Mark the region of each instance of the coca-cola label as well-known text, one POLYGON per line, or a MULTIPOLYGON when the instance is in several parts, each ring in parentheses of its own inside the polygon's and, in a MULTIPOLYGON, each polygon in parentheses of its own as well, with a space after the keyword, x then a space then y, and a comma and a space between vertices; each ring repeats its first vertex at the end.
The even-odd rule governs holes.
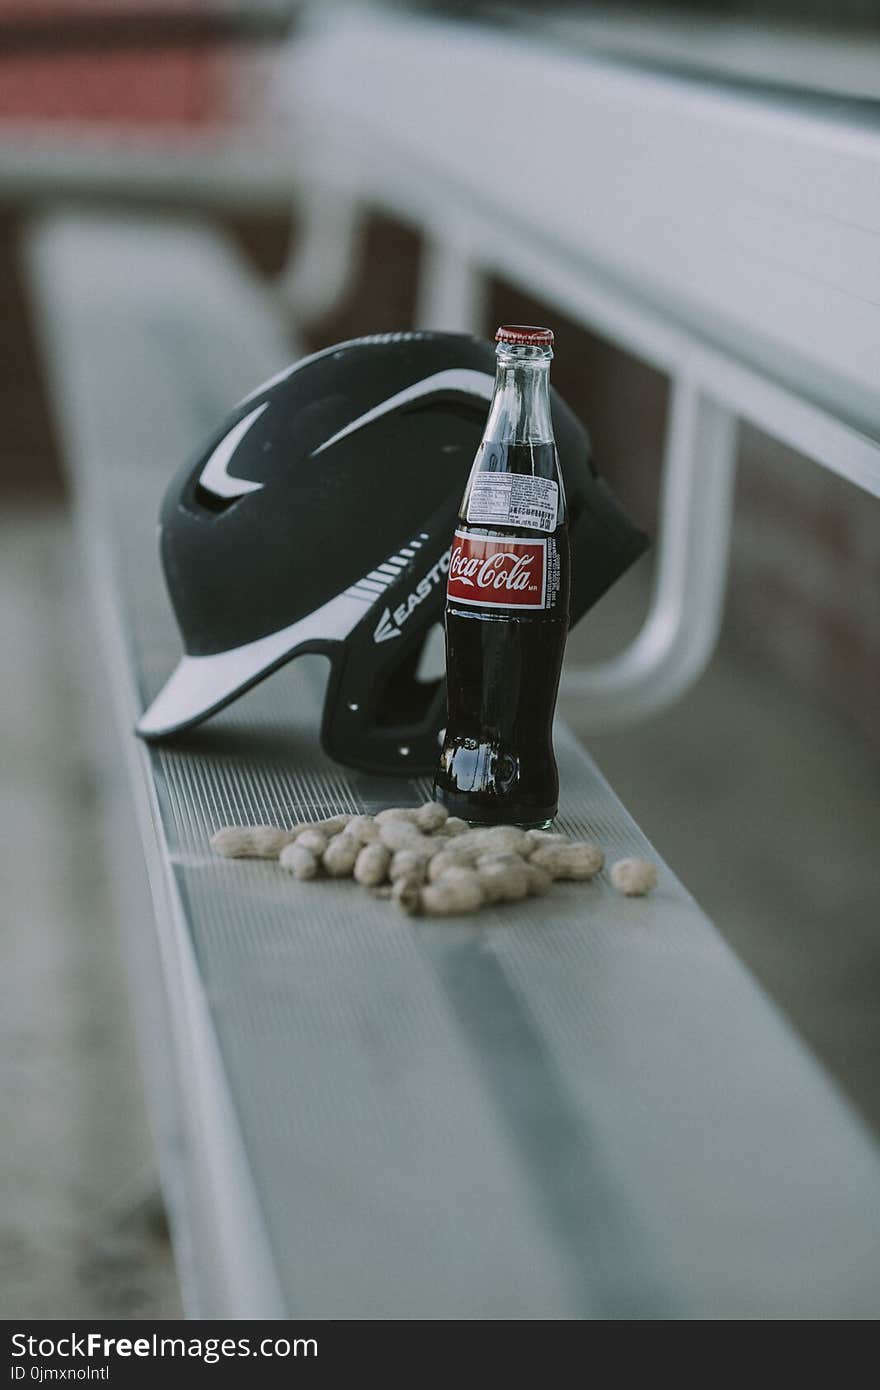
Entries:
POLYGON ((517 609, 544 609, 547 605, 547 540, 503 537, 487 538, 456 531, 453 543, 448 573, 447 596, 452 601, 484 608, 517 609))

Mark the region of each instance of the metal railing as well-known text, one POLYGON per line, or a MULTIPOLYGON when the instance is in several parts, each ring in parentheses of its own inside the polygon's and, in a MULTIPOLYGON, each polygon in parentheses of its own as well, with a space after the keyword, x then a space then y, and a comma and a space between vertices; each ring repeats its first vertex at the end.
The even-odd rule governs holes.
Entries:
POLYGON ((609 660, 567 672, 567 690, 583 698, 585 722, 604 727, 637 719, 671 704, 698 678, 712 655, 721 625, 729 554, 738 420, 744 420, 876 496, 880 494, 880 411, 873 378, 880 355, 880 135, 859 125, 760 98, 619 67, 468 26, 363 11, 332 22, 291 51, 285 82, 301 129, 314 196, 307 198, 303 247, 284 284, 288 299, 301 314, 325 313, 348 286, 357 259, 362 209, 377 206, 419 226, 425 236, 417 314, 422 327, 483 330, 487 277, 500 275, 668 374, 672 389, 663 464, 660 531, 652 599, 642 629, 628 648, 609 660), (530 94, 518 107, 508 105, 510 93, 530 94))

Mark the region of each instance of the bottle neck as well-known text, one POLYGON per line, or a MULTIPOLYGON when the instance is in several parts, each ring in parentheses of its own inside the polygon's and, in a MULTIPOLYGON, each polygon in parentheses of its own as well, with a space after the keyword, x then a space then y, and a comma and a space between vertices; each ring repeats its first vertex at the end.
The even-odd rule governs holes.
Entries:
POLYGON ((554 438, 549 395, 549 371, 553 353, 550 347, 523 346, 500 343, 496 349, 497 363, 495 388, 483 437, 487 441, 503 443, 536 442, 553 442, 554 438))

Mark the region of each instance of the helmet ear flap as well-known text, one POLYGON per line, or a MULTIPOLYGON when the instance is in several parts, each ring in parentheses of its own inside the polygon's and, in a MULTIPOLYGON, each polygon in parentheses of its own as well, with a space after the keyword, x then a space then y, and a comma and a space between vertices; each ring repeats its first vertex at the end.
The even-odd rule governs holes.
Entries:
POLYGON ((445 600, 445 585, 438 585, 420 609, 418 622, 397 626, 392 608, 372 611, 334 655, 325 698, 321 737, 324 752, 339 762, 369 772, 391 775, 427 775, 432 772, 438 753, 438 731, 446 720, 446 676, 422 678, 422 656, 430 632, 442 619, 445 600))

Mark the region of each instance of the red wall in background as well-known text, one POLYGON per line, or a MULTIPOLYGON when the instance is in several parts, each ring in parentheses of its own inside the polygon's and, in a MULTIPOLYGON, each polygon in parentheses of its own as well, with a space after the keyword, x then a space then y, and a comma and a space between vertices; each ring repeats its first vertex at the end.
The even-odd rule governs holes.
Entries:
POLYGON ((240 54, 234 45, 212 42, 206 26, 213 15, 228 15, 229 9, 203 0, 0 0, 0 120, 180 125, 189 126, 221 121, 229 115, 230 74, 240 54), (187 21, 201 21, 202 29, 186 29, 187 21))
MULTIPOLYGON (((48 135, 89 130, 123 142, 137 131, 151 132, 163 142, 225 124, 237 115, 231 95, 241 59, 252 50, 228 31, 234 6, 203 0, 0 0, 0 138, 15 138, 16 128, 44 126, 48 135)), ((58 457, 19 257, 20 231, 28 206, 5 198, 0 188, 0 409, 6 422, 0 462, 0 488, 35 494, 61 486, 58 457)), ((243 228, 265 242, 265 228, 243 228)), ((286 223, 270 241, 285 243, 286 223)))

